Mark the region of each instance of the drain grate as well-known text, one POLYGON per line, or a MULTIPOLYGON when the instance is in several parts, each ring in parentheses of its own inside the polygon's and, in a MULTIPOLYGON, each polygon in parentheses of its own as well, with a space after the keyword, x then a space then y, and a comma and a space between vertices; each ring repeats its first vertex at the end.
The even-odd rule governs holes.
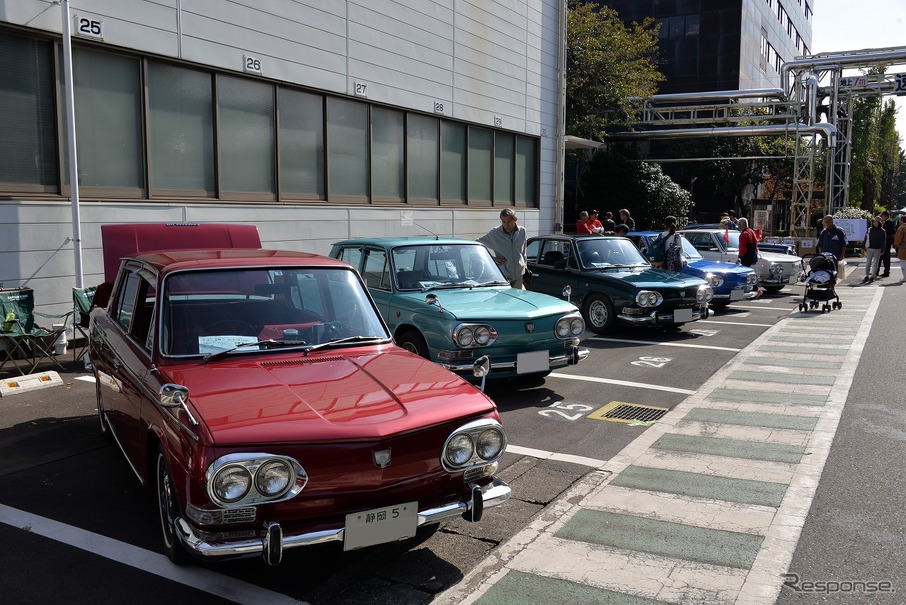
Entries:
POLYGON ((662 418, 670 409, 664 408, 614 401, 601 408, 587 417, 607 421, 631 423, 634 422, 653 422, 662 418))

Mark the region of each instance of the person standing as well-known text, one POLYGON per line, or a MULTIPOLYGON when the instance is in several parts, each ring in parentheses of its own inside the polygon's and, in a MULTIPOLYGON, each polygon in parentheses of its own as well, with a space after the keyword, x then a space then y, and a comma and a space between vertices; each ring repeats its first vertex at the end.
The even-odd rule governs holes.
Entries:
POLYGON ((758 237, 755 231, 749 227, 748 219, 741 217, 738 221, 738 227, 740 231, 739 242, 738 259, 739 263, 747 267, 753 266, 758 260, 758 237))
POLYGON ((823 228, 818 237, 816 249, 818 253, 830 253, 834 255, 838 262, 844 259, 846 246, 846 236, 842 229, 836 226, 832 215, 827 215, 822 219, 823 228))
POLYGON ((735 230, 742 231, 742 228, 740 227, 739 220, 736 218, 735 211, 731 209, 727 211, 726 215, 729 222, 729 226, 735 230))
POLYGON ((577 234, 591 234, 592 232, 590 228, 588 223, 589 219, 589 215, 587 211, 582 211, 579 216, 576 226, 576 230, 577 234))
POLYGON ((619 212, 621 220, 621 224, 625 224, 629 229, 631 231, 635 231, 635 223, 634 219, 630 215, 628 209, 621 209, 619 212))
POLYGON ((897 254, 903 275, 900 281, 902 282, 906 281, 906 214, 900 215, 900 224, 896 231, 893 244, 897 254))
POLYGON ((891 255, 891 251, 897 227, 893 220, 891 220, 889 212, 885 210, 880 215, 882 222, 882 227, 886 234, 886 238, 885 245, 882 251, 881 258, 881 262, 883 266, 883 272, 879 277, 889 277, 890 273, 891 255))
POLYGON ((887 236, 885 231, 882 226, 882 222, 881 217, 876 217, 871 220, 871 225, 866 235, 865 243, 866 251, 866 255, 865 276, 862 283, 870 283, 878 278, 879 264, 887 236))
POLYGON ((664 253, 662 263, 654 260, 651 263, 653 267, 661 267, 669 271, 678 272, 682 271, 684 263, 682 243, 682 235, 677 232, 677 221, 676 216, 666 216, 665 223, 666 230, 659 235, 658 239, 664 239, 663 249, 664 253))
POLYGON ((486 234, 476 239, 494 252, 494 259, 513 288, 524 289, 523 277, 526 272, 527 266, 524 253, 526 242, 526 230, 517 224, 517 216, 514 210, 507 208, 500 212, 501 226, 492 229, 486 234))
POLYGON ((591 232, 595 234, 603 234, 604 228, 602 224, 598 219, 598 210, 589 210, 589 216, 588 225, 591 232))
POLYGON ((612 212, 608 211, 604 215, 605 219, 602 223, 604 229, 604 233, 613 233, 615 230, 616 224, 612 217, 613 217, 612 212))

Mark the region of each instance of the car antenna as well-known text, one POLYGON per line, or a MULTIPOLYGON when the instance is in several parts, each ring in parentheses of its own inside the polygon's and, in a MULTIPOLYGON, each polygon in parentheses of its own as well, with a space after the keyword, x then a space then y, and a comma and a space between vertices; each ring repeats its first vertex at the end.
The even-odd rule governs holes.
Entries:
POLYGON ((413 222, 413 224, 424 230, 434 236, 436 241, 439 240, 439 236, 435 233, 418 223, 413 222))

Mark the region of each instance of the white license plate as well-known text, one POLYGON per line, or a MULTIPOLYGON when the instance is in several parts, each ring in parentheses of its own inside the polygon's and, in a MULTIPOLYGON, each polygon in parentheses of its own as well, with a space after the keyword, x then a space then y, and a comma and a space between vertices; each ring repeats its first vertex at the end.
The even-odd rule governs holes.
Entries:
POLYGON ((417 534, 418 506, 416 501, 401 504, 354 513, 347 515, 344 536, 344 550, 351 550, 413 537, 417 534))
POLYGON ((517 353, 517 359, 516 370, 518 374, 545 372, 550 369, 549 362, 549 355, 548 351, 535 351, 529 352, 517 353))
POLYGON ((730 299, 731 301, 742 300, 744 295, 743 291, 741 290, 735 289, 730 291, 730 299))
POLYGON ((693 319, 693 312, 691 308, 685 309, 674 309, 674 323, 687 322, 691 322, 693 319))

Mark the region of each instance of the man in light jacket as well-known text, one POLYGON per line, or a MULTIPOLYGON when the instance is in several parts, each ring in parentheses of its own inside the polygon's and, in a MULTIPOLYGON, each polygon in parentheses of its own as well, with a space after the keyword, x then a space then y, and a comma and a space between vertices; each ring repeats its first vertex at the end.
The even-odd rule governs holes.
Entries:
POLYGON ((501 225, 491 230, 486 234, 476 239, 490 249, 493 253, 495 261, 512 287, 524 289, 523 279, 527 266, 524 254, 526 239, 526 230, 517 224, 517 216, 514 210, 507 208, 500 212, 501 225))

